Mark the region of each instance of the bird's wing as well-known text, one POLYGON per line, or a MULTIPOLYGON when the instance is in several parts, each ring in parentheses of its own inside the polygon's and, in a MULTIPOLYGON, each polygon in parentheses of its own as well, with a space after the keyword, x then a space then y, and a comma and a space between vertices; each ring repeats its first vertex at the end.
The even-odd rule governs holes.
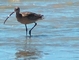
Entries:
POLYGON ((30 20, 36 20, 41 19, 43 15, 30 12, 23 12, 21 13, 22 17, 27 18, 30 20))
POLYGON ((23 12, 21 13, 22 17, 27 17, 35 14, 36 13, 28 12, 23 12))
POLYGON ((26 17, 30 20, 36 20, 41 18, 43 17, 39 14, 34 13, 30 12, 23 12, 21 13, 22 17, 26 17))

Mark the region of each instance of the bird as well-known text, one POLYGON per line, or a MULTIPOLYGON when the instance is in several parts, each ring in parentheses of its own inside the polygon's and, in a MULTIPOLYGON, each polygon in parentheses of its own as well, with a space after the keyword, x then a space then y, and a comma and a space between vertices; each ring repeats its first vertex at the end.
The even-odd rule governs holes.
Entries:
POLYGON ((13 12, 9 15, 8 16, 4 22, 5 25, 5 23, 8 19, 13 13, 16 13, 16 17, 17 21, 23 24, 25 24, 26 32, 26 37, 27 35, 27 30, 28 32, 27 24, 35 23, 34 24, 34 26, 29 30, 29 34, 31 38, 31 32, 36 25, 37 25, 36 21, 44 19, 43 18, 43 16, 44 15, 31 12, 26 11, 28 12, 20 12, 20 8, 19 7, 15 7, 13 12))

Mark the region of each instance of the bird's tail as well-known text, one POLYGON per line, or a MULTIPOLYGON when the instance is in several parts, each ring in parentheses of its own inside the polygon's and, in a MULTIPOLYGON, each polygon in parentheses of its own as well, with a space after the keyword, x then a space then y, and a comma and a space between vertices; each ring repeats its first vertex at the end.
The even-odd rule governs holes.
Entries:
POLYGON ((43 19, 44 16, 40 14, 39 15, 39 19, 43 19))

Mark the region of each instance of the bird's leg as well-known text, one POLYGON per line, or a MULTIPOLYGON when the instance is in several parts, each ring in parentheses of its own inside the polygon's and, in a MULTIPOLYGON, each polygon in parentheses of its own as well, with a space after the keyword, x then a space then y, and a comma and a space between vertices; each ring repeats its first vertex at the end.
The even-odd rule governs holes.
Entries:
POLYGON ((33 28, 37 25, 36 21, 35 24, 35 25, 30 29, 29 34, 31 38, 31 32, 33 28))
POLYGON ((26 35, 27 37, 27 33, 28 29, 27 30, 27 25, 25 24, 26 31, 26 35))

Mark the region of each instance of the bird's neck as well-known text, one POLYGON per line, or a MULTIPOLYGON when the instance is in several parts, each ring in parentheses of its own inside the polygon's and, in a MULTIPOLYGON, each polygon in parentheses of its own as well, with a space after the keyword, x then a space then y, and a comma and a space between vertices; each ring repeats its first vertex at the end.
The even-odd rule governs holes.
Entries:
POLYGON ((21 14, 18 12, 16 12, 16 15, 21 14))
POLYGON ((16 12, 16 17, 19 17, 20 19, 21 15, 19 12, 18 12, 16 12))

